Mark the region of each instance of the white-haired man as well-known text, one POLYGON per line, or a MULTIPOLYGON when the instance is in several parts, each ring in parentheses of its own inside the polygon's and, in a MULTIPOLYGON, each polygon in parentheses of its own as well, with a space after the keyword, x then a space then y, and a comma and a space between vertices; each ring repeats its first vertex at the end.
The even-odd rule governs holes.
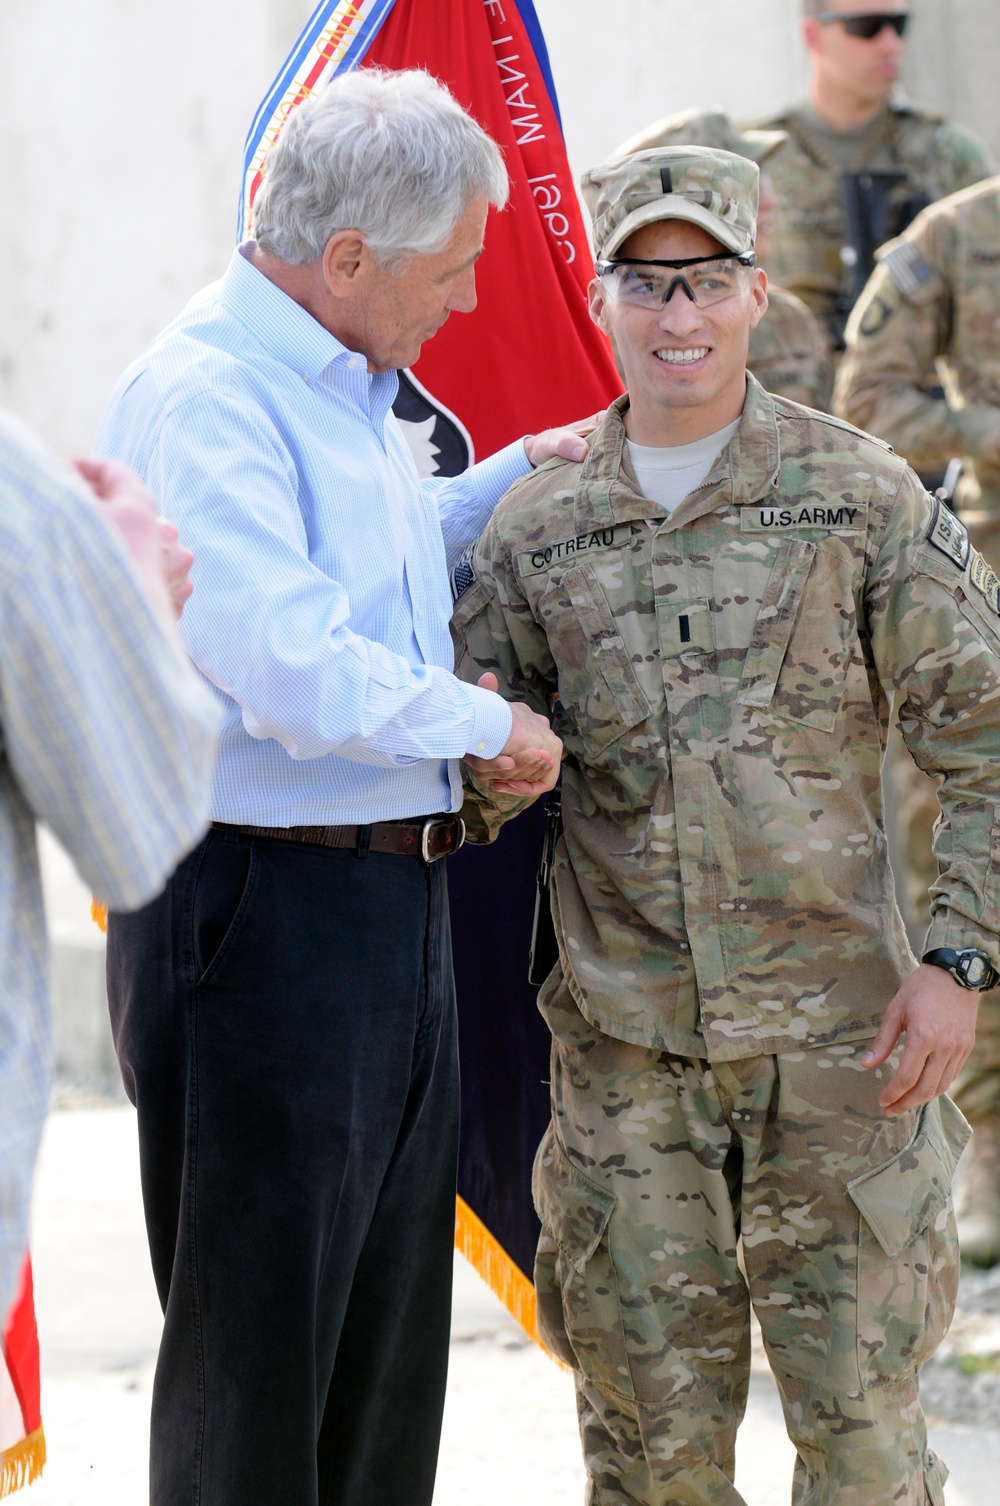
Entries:
POLYGON ((544 718, 452 677, 447 564, 473 541, 511 481, 554 453, 583 454, 579 434, 558 430, 511 446, 457 479, 420 482, 391 410, 397 376, 453 311, 471 311, 488 208, 505 204, 508 183, 498 148, 428 75, 369 71, 348 75, 293 113, 272 153, 255 210, 256 241, 240 247, 221 282, 193 303, 121 379, 102 421, 97 448, 128 459, 150 482, 196 554, 196 594, 184 626, 194 662, 219 692, 225 715, 211 831, 159 903, 109 923, 109 992, 121 1072, 138 1109, 146 1224, 165 1323, 153 1397, 150 1497, 156 1506, 295 1502, 297 1506, 420 1506, 431 1502, 446 1370, 458 1107, 454 1008, 442 857, 461 843, 459 758, 500 787, 536 793, 555 782, 561 748, 544 718))

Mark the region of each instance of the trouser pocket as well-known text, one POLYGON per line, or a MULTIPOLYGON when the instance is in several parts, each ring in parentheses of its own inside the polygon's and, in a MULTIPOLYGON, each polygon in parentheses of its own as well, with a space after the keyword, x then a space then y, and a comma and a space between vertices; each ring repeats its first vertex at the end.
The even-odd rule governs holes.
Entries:
POLYGON ((588 1179, 572 1164, 550 1124, 536 1155, 532 1180, 533 1196, 542 1227, 535 1268, 539 1332, 547 1346, 561 1360, 603 1388, 612 1388, 631 1399, 633 1394, 626 1351, 617 1279, 611 1256, 607 1229, 616 1201, 615 1194, 588 1179))
POLYGON ((954 1311, 959 1271, 959 1254, 951 1196, 954 1169, 971 1132, 963 1116, 948 1097, 941 1097, 921 1109, 911 1142, 892 1159, 848 1183, 848 1192, 860 1213, 858 1261, 858 1362, 863 1386, 909 1378, 925 1363, 945 1335, 954 1311))
POLYGON ((231 947, 248 907, 257 876, 258 860, 255 845, 248 841, 230 841, 215 831, 209 831, 197 875, 192 916, 192 938, 197 986, 206 986, 216 973, 231 947))

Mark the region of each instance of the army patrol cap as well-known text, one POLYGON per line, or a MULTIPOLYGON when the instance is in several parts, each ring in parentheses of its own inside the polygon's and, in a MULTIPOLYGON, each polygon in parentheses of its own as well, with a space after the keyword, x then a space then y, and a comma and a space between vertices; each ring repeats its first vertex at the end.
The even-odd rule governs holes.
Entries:
POLYGON ((624 156, 657 147, 688 144, 715 148, 746 157, 761 166, 787 139, 787 133, 781 130, 741 129, 721 106, 706 110, 693 109, 662 118, 630 137, 616 149, 615 156, 624 156))
POLYGON ((582 191, 593 222, 596 258, 610 259, 634 231, 657 221, 684 220, 699 226, 733 253, 752 253, 755 240, 759 182, 758 166, 742 155, 716 149, 681 145, 654 148, 616 159, 588 171, 581 180, 582 191))

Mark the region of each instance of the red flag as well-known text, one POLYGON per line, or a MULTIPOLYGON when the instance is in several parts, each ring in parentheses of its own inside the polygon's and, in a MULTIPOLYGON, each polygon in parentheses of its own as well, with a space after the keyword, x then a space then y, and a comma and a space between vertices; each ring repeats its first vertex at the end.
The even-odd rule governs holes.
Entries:
POLYGON ((18 1292, 3 1329, 0 1371, 0 1497, 7 1495, 36 1479, 41 1474, 45 1461, 45 1443, 40 1410, 40 1368, 38 1338, 34 1311, 31 1260, 25 1255, 18 1292))
POLYGON ((414 371, 421 384, 460 419, 472 436, 477 457, 487 456, 519 436, 603 409, 622 389, 607 342, 588 317, 586 290, 594 272, 589 243, 567 159, 557 111, 546 76, 547 62, 532 5, 510 0, 397 0, 368 51, 364 62, 396 69, 422 67, 443 81, 502 148, 512 185, 507 211, 489 218, 485 251, 477 267, 478 308, 471 315, 453 315, 437 336, 426 344, 414 371))

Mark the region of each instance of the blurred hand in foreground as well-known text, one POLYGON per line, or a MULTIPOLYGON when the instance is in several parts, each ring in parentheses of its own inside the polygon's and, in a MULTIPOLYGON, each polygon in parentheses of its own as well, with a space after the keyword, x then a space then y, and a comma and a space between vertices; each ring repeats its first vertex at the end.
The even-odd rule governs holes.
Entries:
POLYGON ((75 470, 88 485, 107 519, 119 531, 153 605, 170 620, 178 619, 193 589, 189 573, 194 556, 180 541, 176 527, 169 520, 159 517, 155 500, 129 469, 116 461, 86 458, 70 461, 75 470))

